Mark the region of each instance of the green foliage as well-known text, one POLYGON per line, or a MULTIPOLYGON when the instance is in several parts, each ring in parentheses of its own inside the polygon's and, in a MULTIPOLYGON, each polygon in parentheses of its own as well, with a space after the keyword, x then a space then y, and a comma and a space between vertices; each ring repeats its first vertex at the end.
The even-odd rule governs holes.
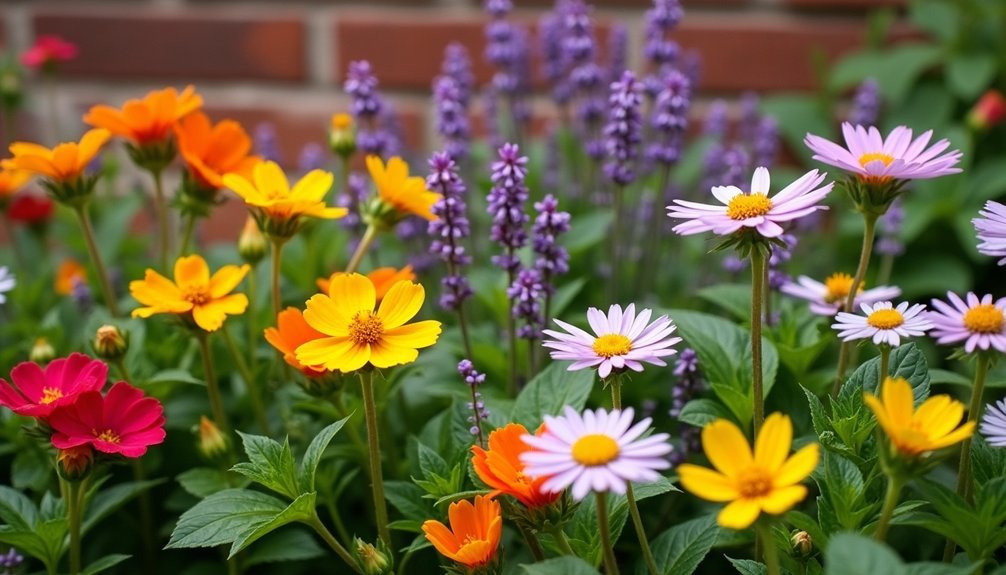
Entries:
POLYGON ((566 363, 554 362, 544 369, 529 382, 520 393, 517 398, 510 415, 510 421, 522 424, 532 432, 541 424, 543 415, 560 415, 563 407, 568 405, 578 410, 583 408, 594 385, 595 376, 593 370, 568 371, 566 363))
MULTIPOLYGON (((709 516, 693 519, 672 527, 655 538, 652 544, 654 558, 662 574, 669 575, 689 575, 694 572, 715 543, 719 532, 714 517, 709 516)), ((636 570, 637 575, 645 573, 645 566, 636 570)))
POLYGON ((927 562, 908 564, 904 563, 890 547, 884 544, 857 534, 843 533, 834 537, 825 554, 825 566, 824 575, 860 575, 871 573, 890 575, 971 575, 980 571, 980 563, 969 565, 951 565, 927 562))
POLYGON ((527 564, 521 565, 521 571, 522 575, 599 575, 599 571, 578 557, 564 556, 555 558, 532 564, 527 564))

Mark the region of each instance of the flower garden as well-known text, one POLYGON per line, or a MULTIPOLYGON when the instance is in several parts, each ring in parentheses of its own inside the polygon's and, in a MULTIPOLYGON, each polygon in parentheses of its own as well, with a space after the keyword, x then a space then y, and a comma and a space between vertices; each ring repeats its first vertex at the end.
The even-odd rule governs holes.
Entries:
POLYGON ((626 28, 614 27, 602 58, 591 6, 582 0, 558 0, 531 31, 513 18, 511 0, 487 0, 484 55, 450 43, 431 88, 438 148, 405 147, 394 107, 380 92, 381 71, 363 59, 350 63, 342 86, 351 106, 332 110, 326 150, 284 165, 246 125, 207 113, 213 103, 195 86, 165 87, 88 108, 73 139, 50 141, 17 132, 14 120, 23 99, 59 89, 61 67, 79 55, 76 44, 42 35, 28 51, 0 66, 0 99, 7 149, 0 162, 0 452, 7 472, 0 487, 0 573, 184 573, 523 574, 1006 575, 1006 272, 1006 100, 1003 95, 1006 7, 992 0, 912 1, 909 15, 929 40, 855 52, 828 69, 825 94, 712 102, 700 120, 693 106, 702 89, 703 61, 674 42, 685 13, 677 0, 653 0, 644 19, 643 69, 629 69, 626 28), (225 202, 248 208, 241 235, 221 245, 203 242, 200 233, 225 202), (529 99, 545 88, 555 115, 545 131, 534 126, 529 99), (471 68, 479 57, 493 67, 489 85, 477 85, 471 68), (17 92, 24 68, 40 80, 38 94, 17 92), (479 129, 472 123, 475 99, 483 101, 479 129))

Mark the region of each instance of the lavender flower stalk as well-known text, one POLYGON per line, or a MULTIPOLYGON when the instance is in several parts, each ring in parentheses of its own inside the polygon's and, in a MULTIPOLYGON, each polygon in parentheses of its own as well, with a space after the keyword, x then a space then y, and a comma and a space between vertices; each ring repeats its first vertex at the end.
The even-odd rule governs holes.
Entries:
MULTIPOLYGON (((624 187, 632 183, 636 177, 635 167, 642 130, 641 109, 642 104, 641 85, 631 71, 625 70, 620 80, 611 84, 611 93, 609 99, 609 116, 604 130, 606 155, 608 159, 604 165, 604 173, 615 186, 613 194, 613 231, 611 241, 611 263, 616 273, 621 256, 622 230, 622 206, 624 202, 624 187)), ((609 282, 612 300, 616 299, 618 282, 609 282)))
POLYGON ((385 111, 385 104, 377 90, 378 82, 367 60, 350 62, 346 80, 343 85, 343 89, 352 99, 352 113, 359 126, 357 137, 357 147, 365 154, 384 156, 389 152, 389 147, 396 147, 391 134, 380 126, 385 111))
MULTIPOLYGON (((507 290, 507 295, 512 305, 511 313, 514 320, 522 321, 523 325, 517 330, 517 338, 532 340, 541 339, 544 322, 540 301, 546 293, 546 288, 542 280, 542 272, 536 268, 522 268, 518 273, 514 281, 507 290)), ((529 352, 533 353, 535 345, 529 346, 529 352)))
POLYGON ((433 89, 433 95, 436 111, 436 128, 443 141, 445 151, 456 161, 461 162, 468 157, 471 134, 468 117, 468 111, 463 100, 462 91, 457 82, 452 76, 442 75, 435 79, 433 89))
POLYGON ((542 59, 542 74, 550 88, 552 98, 561 111, 562 118, 564 123, 568 122, 569 118, 568 104, 572 96, 572 92, 567 76, 567 60, 563 51, 564 33, 565 29, 562 14, 551 12, 540 17, 538 25, 538 46, 542 59))
POLYGON ((281 158, 275 126, 271 123, 263 122, 256 125, 253 135, 253 147, 255 154, 261 157, 265 160, 281 163, 281 158))
MULTIPOLYGON (((596 61, 596 44, 588 6, 581 0, 569 0, 562 5, 562 13, 565 26, 563 49, 566 60, 569 64, 569 82, 573 89, 577 103, 576 116, 581 139, 585 143, 586 155, 596 163, 604 154, 604 145, 600 138, 601 124, 603 119, 604 103, 600 92, 603 74, 596 61)), ((588 182, 594 178, 588 176, 588 182)))
POLYGON ((316 169, 323 169, 325 165, 327 155, 324 148, 318 142, 309 142, 302 148, 298 158, 298 172, 306 173, 316 169))
POLYGON ((617 82, 622 77, 623 71, 628 70, 628 53, 629 33, 627 28, 624 24, 618 23, 612 26, 609 32, 608 41, 608 64, 609 72, 607 77, 609 82, 617 82))
POLYGON ((470 102, 475 83, 471 60, 467 50, 463 44, 453 42, 445 48, 444 57, 441 68, 441 74, 453 79, 456 85, 459 100, 466 109, 470 102))
POLYGON ((484 447, 484 443, 482 427, 482 421, 486 420, 489 416, 489 412, 485 405, 482 395, 477 388, 484 383, 486 375, 476 371, 472 362, 468 359, 464 359, 458 363, 457 370, 471 390, 472 397, 472 401, 468 403, 468 409, 472 411, 472 415, 468 417, 468 422, 472 424, 469 430, 472 435, 476 437, 479 445, 484 447))
POLYGON ((534 208, 537 212, 537 216, 532 227, 532 247, 536 258, 534 266, 540 273, 544 292, 544 317, 548 319, 551 306, 551 298, 555 291, 554 279, 558 276, 569 272, 569 255, 567 250, 558 243, 558 237, 562 234, 567 233, 570 228, 570 213, 558 210, 558 200, 550 194, 544 197, 542 201, 534 203, 534 208))
POLYGON ((856 91, 848 118, 848 122, 854 125, 872 126, 876 124, 879 116, 880 102, 879 84, 872 78, 868 78, 859 85, 856 91))
POLYGON ((876 252, 882 256, 877 279, 878 285, 886 285, 891 277, 895 258, 904 253, 905 247, 900 238, 901 230, 905 216, 904 209, 900 198, 894 201, 888 210, 879 220, 879 236, 875 248, 876 252))
POLYGON ((512 0, 486 0, 485 7, 491 18, 485 28, 486 46, 484 55, 487 62, 496 68, 491 82, 498 94, 506 98, 514 131, 514 137, 518 139, 521 132, 521 123, 526 120, 529 114, 525 104, 521 101, 522 93, 529 87, 529 56, 527 32, 507 19, 512 9, 512 0))
POLYGON ((684 15, 679 0, 654 0, 654 7, 646 11, 645 22, 645 38, 644 55, 654 71, 659 75, 667 65, 674 63, 678 56, 679 48, 677 44, 666 37, 678 24, 684 15))

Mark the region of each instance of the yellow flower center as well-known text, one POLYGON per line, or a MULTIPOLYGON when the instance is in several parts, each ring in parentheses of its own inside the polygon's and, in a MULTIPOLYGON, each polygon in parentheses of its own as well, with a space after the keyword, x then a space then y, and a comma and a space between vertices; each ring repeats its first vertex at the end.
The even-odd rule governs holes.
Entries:
POLYGON ((583 465, 590 467, 604 465, 616 459, 621 451, 617 442, 608 435, 600 434, 589 434, 583 436, 572 445, 572 455, 575 461, 583 465))
POLYGON ((981 333, 985 334, 1001 332, 1004 324, 1004 314, 1002 310, 991 304, 982 304, 969 309, 964 315, 963 320, 964 326, 970 331, 974 333, 981 333))
POLYGON ((348 328, 349 336, 356 344, 363 345, 372 345, 380 341, 384 331, 382 320, 370 311, 361 311, 353 316, 348 328))
MULTIPOLYGON (((851 289, 854 278, 850 275, 845 273, 835 273, 825 279, 826 292, 824 300, 828 303, 833 303, 843 301, 846 299, 851 289)), ((862 283, 857 290, 857 294, 863 292, 862 283)))
POLYGON ((737 478, 738 490, 743 498, 757 498, 766 496, 772 491, 772 478, 765 470, 759 467, 751 467, 741 472, 737 478))
POLYGON ((864 167, 871 162, 879 160, 882 161, 885 166, 889 166, 893 161, 894 159, 891 155, 883 153, 867 153, 860 156, 859 161, 860 165, 864 167))
POLYGON ((98 439, 109 443, 118 444, 121 439, 119 435, 114 432, 110 429, 105 429, 99 433, 95 430, 92 430, 92 434, 98 439))
POLYGON ((39 402, 43 405, 47 405, 63 397, 63 393, 60 389, 49 387, 45 387, 43 390, 43 394, 39 402))
POLYGON ((195 286, 191 287, 183 288, 183 298, 195 305, 203 305, 210 301, 211 297, 207 288, 203 286, 195 286))
POLYGON ((880 329, 892 329, 904 324, 904 318, 901 313, 894 309, 880 309, 870 314, 867 318, 868 325, 880 329))
POLYGON ((596 338, 592 346, 593 351, 598 355, 602 357, 609 358, 613 356, 627 354, 632 348, 632 341, 627 337, 620 334, 608 334, 596 338))
POLYGON ((764 193, 753 193, 751 194, 739 194, 733 197, 730 201, 727 208, 727 216, 734 220, 742 220, 767 214, 772 209, 772 202, 764 193))

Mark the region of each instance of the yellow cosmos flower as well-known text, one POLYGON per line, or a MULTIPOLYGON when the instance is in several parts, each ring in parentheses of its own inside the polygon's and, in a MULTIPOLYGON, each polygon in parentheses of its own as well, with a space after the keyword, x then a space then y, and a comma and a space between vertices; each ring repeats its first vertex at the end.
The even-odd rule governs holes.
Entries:
POLYGON ((331 280, 328 295, 318 294, 308 300, 304 318, 310 326, 327 336, 300 345, 295 352, 296 358, 301 364, 346 372, 358 370, 368 364, 381 368, 413 362, 418 356, 418 349, 431 346, 436 342, 441 331, 441 322, 430 320, 407 324, 419 311, 425 299, 424 286, 407 281, 399 281, 388 291, 375 313, 376 291, 373 282, 365 276, 356 273, 336 276, 331 280))
POLYGON ((224 266, 211 276, 207 263, 198 254, 177 259, 174 270, 174 282, 151 269, 146 269, 145 279, 132 281, 129 287, 134 298, 144 306, 133 311, 131 316, 145 318, 158 314, 168 313, 190 318, 202 329, 208 332, 215 331, 221 327, 227 315, 238 315, 244 313, 248 305, 248 298, 243 294, 229 294, 242 281, 250 269, 248 265, 237 266, 233 265, 224 266))
POLYGON ((682 486, 696 496, 713 502, 731 502, 718 514, 717 521, 723 527, 742 529, 749 527, 763 512, 774 515, 784 513, 806 497, 807 488, 800 484, 816 467, 820 455, 817 443, 808 445, 789 457, 792 440, 792 425, 789 417, 776 412, 767 418, 757 438, 753 454, 747 439, 738 427, 730 421, 720 419, 709 424, 702 430, 702 443, 704 452, 717 471, 690 464, 682 464, 678 468, 682 486))
POLYGON ((915 411, 912 387, 905 379, 887 377, 881 391, 881 399, 870 393, 864 393, 864 400, 874 413, 878 422, 890 440, 895 450, 904 455, 912 457, 947 447, 971 437, 975 426, 973 420, 960 425, 964 412, 964 405, 947 395, 937 395, 929 398, 915 411))
MULTIPOLYGON (((368 278, 372 281, 375 287, 377 301, 381 301, 393 285, 403 280, 413 281, 417 278, 410 264, 400 269, 392 267, 386 267, 378 268, 366 274, 368 278)), ((333 278, 344 274, 344 272, 336 272, 327 278, 321 278, 316 281, 318 288, 324 293, 328 293, 330 284, 333 278)))
POLYGON ((377 188, 381 201, 390 206, 401 216, 414 214, 431 221, 436 220, 436 216, 432 214, 431 208, 440 197, 440 194, 427 191, 424 178, 416 176, 409 177, 409 167, 400 157, 391 157, 386 166, 379 156, 369 155, 366 159, 367 168, 377 188))

